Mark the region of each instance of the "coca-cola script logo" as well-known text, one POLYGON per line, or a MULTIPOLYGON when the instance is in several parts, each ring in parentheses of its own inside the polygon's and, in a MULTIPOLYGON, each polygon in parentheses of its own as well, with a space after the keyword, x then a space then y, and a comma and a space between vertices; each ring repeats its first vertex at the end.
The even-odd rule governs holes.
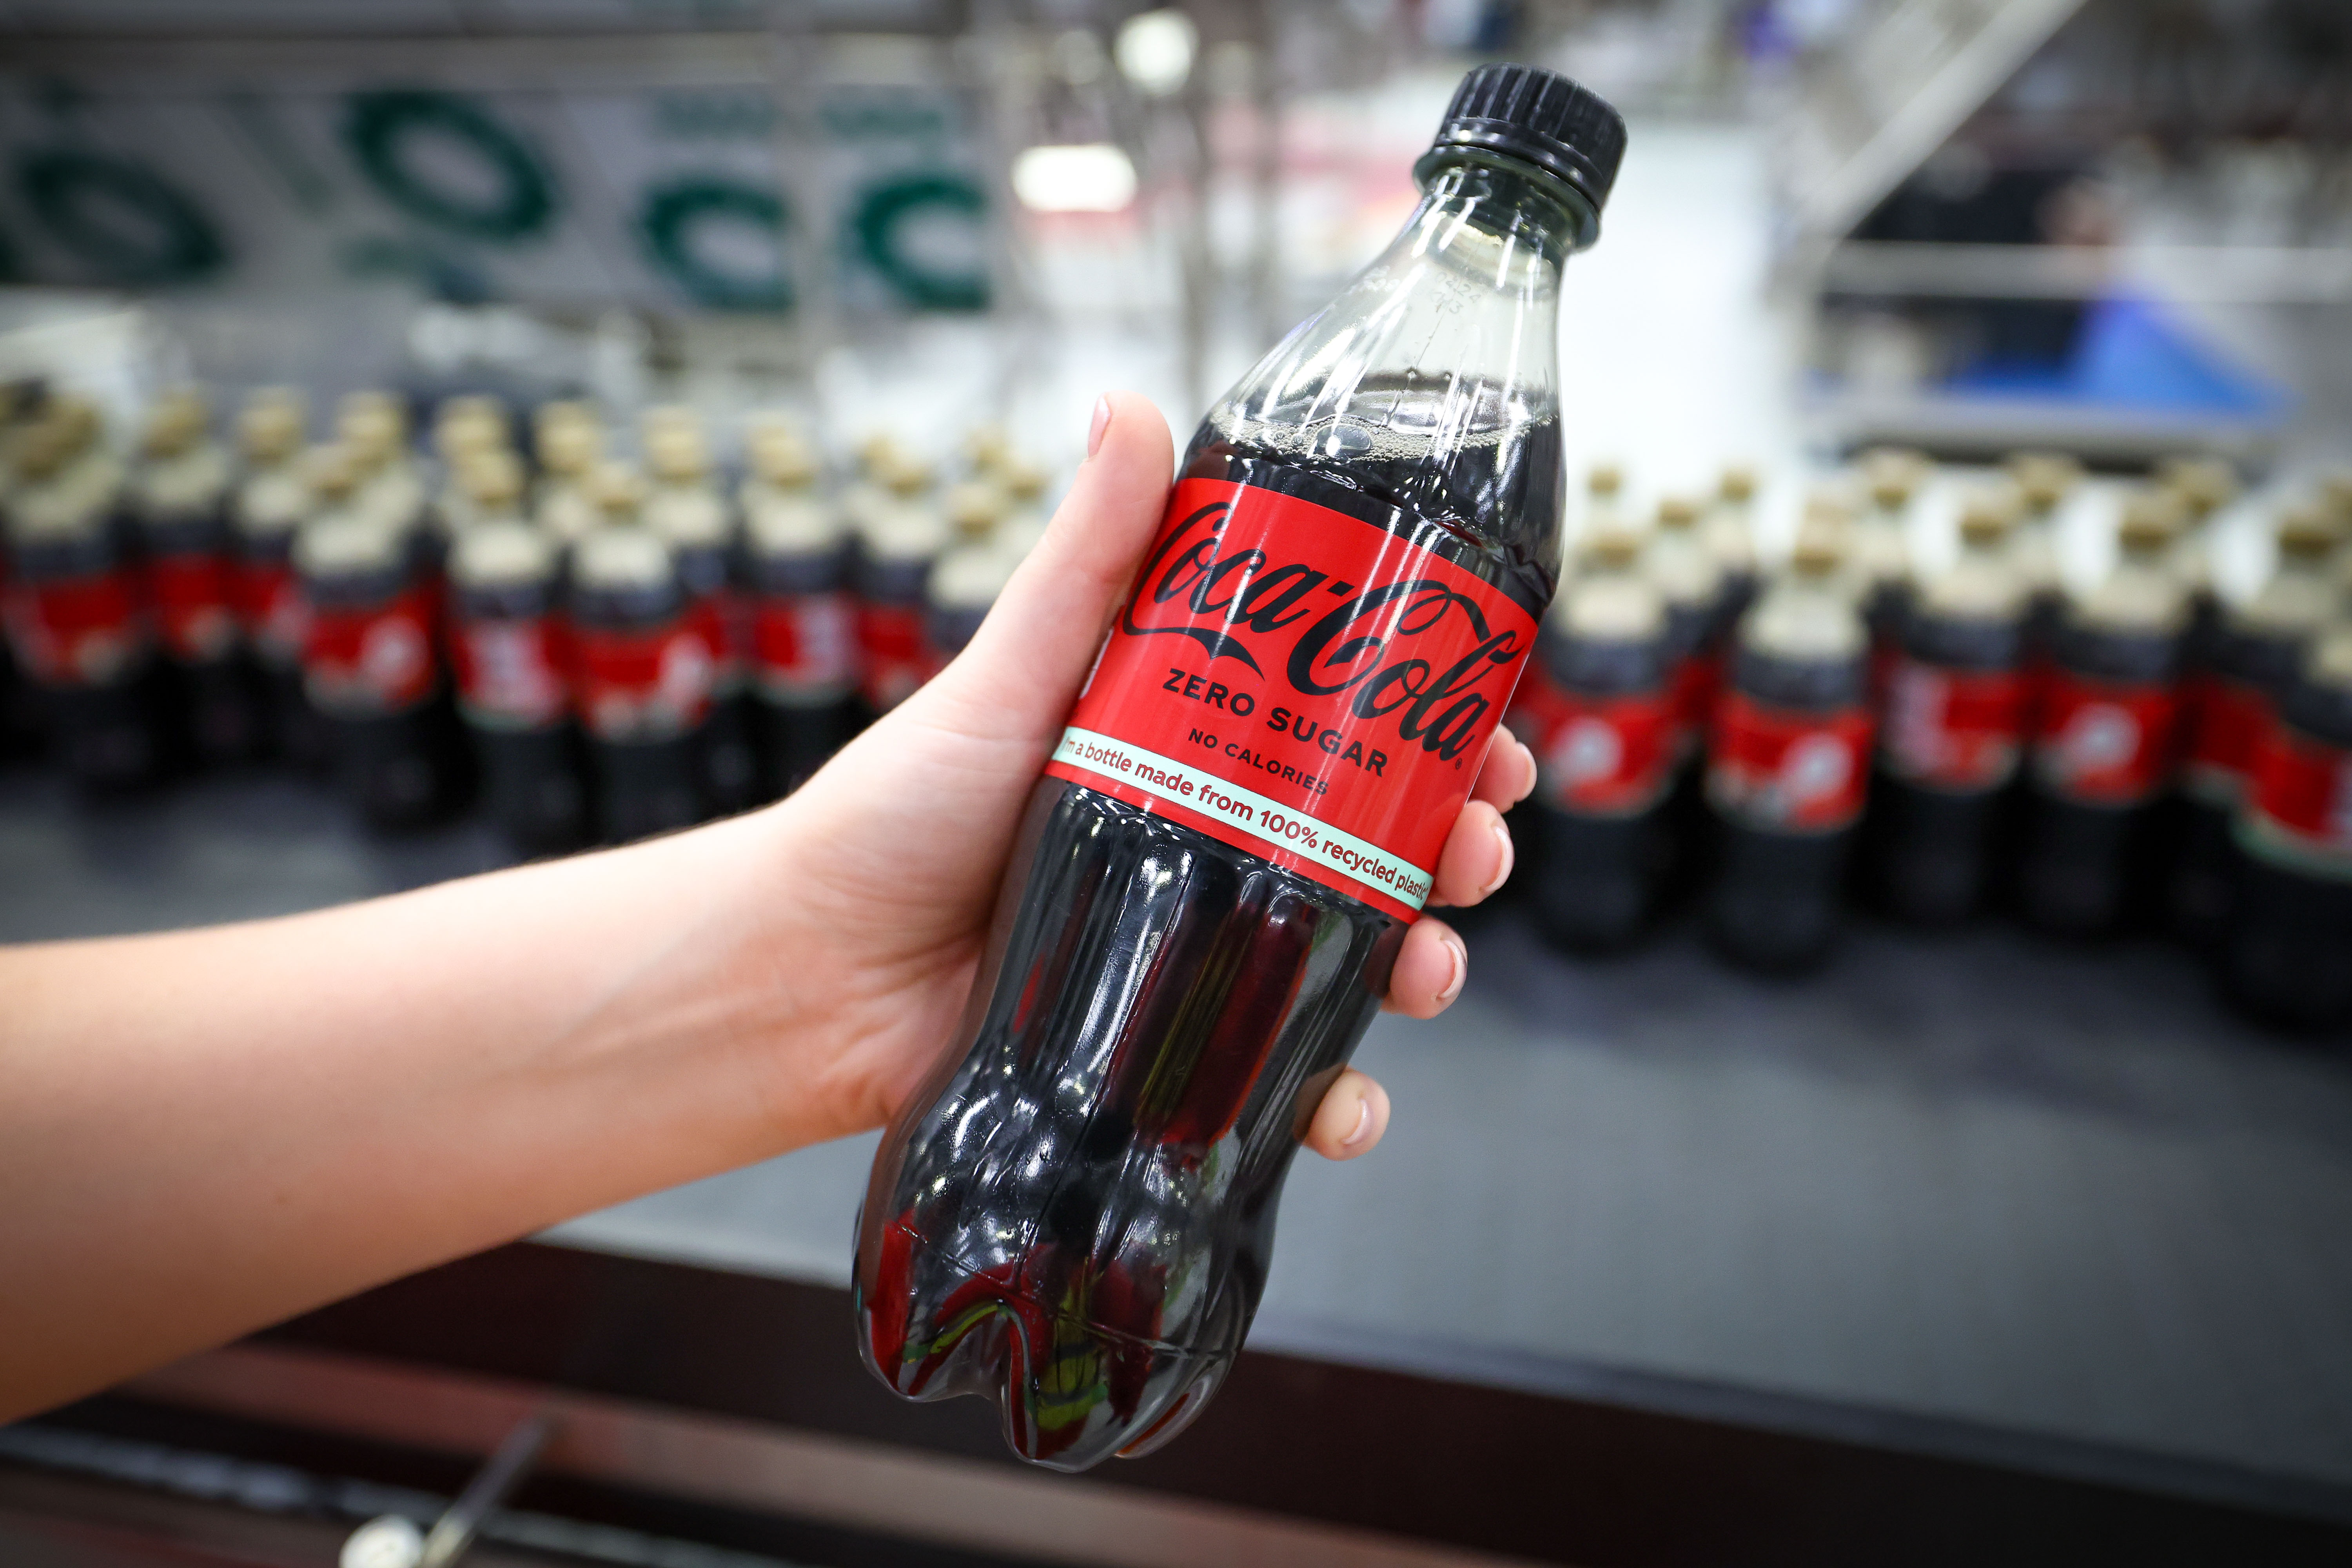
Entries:
POLYGON ((1407 575, 1362 585, 1299 560, 1276 563, 1263 547, 1224 550, 1231 498, 1199 507, 1165 530, 1120 615, 1118 629, 1131 637, 1174 637, 1196 642, 1214 661, 1231 660, 1268 679, 1267 663, 1278 663, 1282 678, 1304 698, 1328 699, 1352 692, 1347 708, 1367 722, 1394 715, 1397 734, 1439 758, 1454 761, 1490 731, 1487 716, 1508 693, 1526 645, 1517 630, 1493 628, 1482 604, 1436 577, 1407 575), (1457 621, 1475 641, 1443 666, 1414 654, 1415 645, 1458 643, 1457 621), (1279 639, 1295 629, 1286 653, 1278 652, 1279 639))

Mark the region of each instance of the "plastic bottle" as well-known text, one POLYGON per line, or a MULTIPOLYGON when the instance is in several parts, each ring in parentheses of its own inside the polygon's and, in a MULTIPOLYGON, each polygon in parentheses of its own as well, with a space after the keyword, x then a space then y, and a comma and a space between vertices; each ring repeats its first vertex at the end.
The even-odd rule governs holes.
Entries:
POLYGON ((590 824, 584 755, 572 713, 569 638, 562 614, 560 552, 552 541, 521 516, 524 482, 519 461, 509 452, 478 456, 469 464, 467 503, 471 521, 457 537, 448 560, 453 613, 451 645, 459 710, 479 765, 487 810, 511 841, 528 855, 561 851, 588 841, 590 824))
POLYGON ((1659 592, 1666 610, 1666 650, 1675 718, 1674 750, 1676 765, 1703 752, 1713 704, 1721 681, 1725 640, 1732 627, 1727 617, 1727 595, 1721 566, 1702 535, 1700 509, 1695 501, 1671 496, 1659 502, 1655 524, 1642 551, 1641 570, 1659 592))
POLYGON ((857 697, 855 602, 850 587, 854 542, 845 517, 822 490, 815 456, 796 437, 755 438, 751 449, 752 468, 742 491, 753 599, 757 726, 767 791, 778 795, 796 787, 856 732, 861 714, 857 697))
POLYGON ((998 532, 1004 517, 1004 499, 993 484, 969 481, 953 488, 946 506, 958 540, 935 563, 926 586, 926 647, 934 667, 942 667, 967 647, 1022 558, 998 532))
POLYGON ((1878 752, 1882 776, 1874 805, 1867 868, 1874 902, 1898 918, 1927 924, 1953 923, 1977 911, 1995 884, 2010 790, 2022 756, 2028 719, 2024 634, 2028 590, 2010 562, 2008 545, 2015 513, 2011 497, 1998 491, 1969 505, 1960 520, 1960 556, 1949 569, 1925 584, 1905 620, 1899 654, 1889 679, 1878 752))
POLYGON ((543 405, 536 420, 535 447, 542 469, 530 503, 535 521, 566 552, 598 527, 600 515, 592 487, 603 462, 604 436, 583 405, 557 404, 543 405))
POLYGON ((233 472, 227 454, 208 437, 209 409, 201 394, 190 389, 165 395, 151 409, 142 437, 141 462, 131 477, 128 500, 139 538, 145 598, 163 658, 173 739, 197 763, 216 764, 249 760, 268 738, 255 670, 246 656, 236 612, 235 547, 227 510, 233 472))
POLYGON ((1778 973, 1810 969, 1827 959, 1840 926, 1842 888, 1869 784, 1873 721, 1866 700, 1870 637, 1843 578, 1848 565, 1826 528, 1801 531, 1786 573, 1743 618, 1712 733, 1706 794, 1717 821, 1720 863, 1706 905, 1709 935, 1725 955, 1744 966, 1778 973))
POLYGON ((309 613, 303 663, 307 700, 324 721, 338 781, 370 826, 385 831, 415 827, 442 816, 457 804, 462 793, 460 757, 445 702, 446 693, 435 635, 436 608, 409 541, 360 495, 356 463, 323 464, 311 479, 321 510, 303 524, 292 553, 309 613))
POLYGON ((310 453, 303 447, 304 410, 299 395, 287 389, 267 389, 249 397, 238 418, 238 439, 244 468, 230 501, 236 552, 236 588, 240 626, 265 694, 271 751, 299 767, 321 773, 330 762, 327 734, 303 690, 302 656, 308 635, 308 612, 291 555, 299 530, 314 507, 310 479, 313 467, 342 459, 331 447, 310 453))
POLYGON ((2019 895, 2026 918, 2045 930, 2084 936, 2113 931, 2133 910, 2149 908, 2158 887, 2155 812, 2171 781, 2179 735, 2179 679, 2190 616, 2188 593, 2168 563, 2178 527, 2168 508, 2143 500, 2128 508, 2118 530, 2118 562, 2109 577, 2089 595, 2070 601, 2053 628, 2028 765, 2028 816, 2019 872, 2019 895))
POLYGON ((37 695, 53 749, 78 786, 95 792, 116 791, 152 782, 166 761, 154 682, 155 647, 107 495, 75 470, 71 460, 82 437, 69 422, 46 420, 21 437, 16 457, 17 488, 10 499, 5 530, 11 565, 5 603, 6 628, 16 663, 37 695))
POLYGON ((862 1352, 878 1377, 910 1398, 981 1393, 1000 1402, 1007 1439, 1024 1458, 1066 1469, 1163 1444, 1199 1412, 1232 1363, 1265 1280, 1274 1205, 1304 1119, 1378 1008, 1397 949, 1533 643, 1559 561, 1557 293, 1564 257, 1592 239, 1623 136, 1615 112, 1564 79, 1525 67, 1474 70, 1420 173, 1425 197, 1396 241, 1332 304, 1295 331, 1213 407, 1187 452, 1167 513, 1024 818, 977 985, 956 1041, 884 1138, 863 1209, 856 1287, 862 1352))
MULTIPOLYGON (((1927 469, 1900 453, 1889 452, 1865 468, 1866 500, 1859 522, 1853 525, 1847 572, 1873 643, 1873 704, 1882 704, 1901 649, 1902 633, 1915 596, 1915 568, 1910 536, 1914 501, 1927 469)), ((1843 497, 1825 494, 1813 499, 1813 515, 1843 514, 1846 504, 1843 497)))
POLYGON ((714 653, 710 711, 700 741, 704 792, 712 810, 728 814, 750 806, 760 795, 761 769, 755 742, 751 669, 753 655, 750 601, 742 586, 742 543, 734 510, 713 480, 708 447, 698 423, 673 414, 649 427, 646 445, 653 483, 643 504, 643 523, 667 545, 693 619, 714 653))
POLYGON ((857 616, 861 695, 869 713, 877 717, 896 706, 927 679, 931 667, 923 634, 924 588, 932 565, 951 537, 944 512, 931 495, 930 471, 912 460, 898 460, 888 468, 882 494, 869 498, 858 526, 857 616))
POLYGON ((2278 524, 2276 569, 2253 599, 2224 609, 2202 645, 2182 770, 2183 817, 2176 862, 2169 887, 2169 910, 2175 931, 2199 946, 2217 941, 2229 921, 2236 858, 2231 847, 2231 825, 2244 795, 2258 745, 2312 638, 2336 615, 2342 601, 2332 562, 2343 533, 2326 512, 2307 507, 2290 511, 2278 524))
POLYGON ((1668 856, 1666 805, 1687 716, 1678 702, 1676 636, 1672 613, 1654 577, 1641 570, 1643 542, 1631 531, 1610 526, 1580 541, 1580 569, 1554 602, 1538 636, 1538 657, 1521 683, 1512 721, 1538 761, 1538 784, 1526 813, 1523 885, 1538 926, 1553 943, 1573 951, 1604 951, 1626 945, 1643 934, 1655 909, 1668 856))
POLYGON ((2256 752, 2251 781, 2235 817, 2235 840, 2245 860, 2222 951, 2222 972, 2229 994, 2258 1018, 2300 1031, 2340 1029, 2352 1022, 2352 626, 2340 621, 2313 642, 2256 752))
MULTIPOLYGON (((579 712, 591 752, 601 830, 605 842, 621 843, 689 825, 706 815, 699 762, 701 733, 708 719, 716 657, 703 625, 692 617, 667 545, 644 527, 609 523, 586 536, 574 549, 572 575, 572 605, 579 712)), ((607 518, 620 510, 609 484, 602 496, 607 518)))
POLYGON ((1756 471, 1746 464, 1726 465, 1718 479, 1716 493, 1704 519, 1702 532, 1717 559, 1724 578, 1727 624, 1735 626, 1755 598, 1759 582, 1753 518, 1758 485, 1756 471))

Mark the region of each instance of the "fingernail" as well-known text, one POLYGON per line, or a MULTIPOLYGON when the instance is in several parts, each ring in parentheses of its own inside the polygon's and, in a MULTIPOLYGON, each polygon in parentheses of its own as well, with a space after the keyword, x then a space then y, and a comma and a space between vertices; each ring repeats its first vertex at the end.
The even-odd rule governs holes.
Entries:
POLYGON ((1497 819, 1492 829, 1497 842, 1500 858, 1497 871, 1482 890, 1483 895, 1491 895, 1507 881, 1515 864, 1515 851, 1511 836, 1507 825, 1497 819))
POLYGON ((1446 984, 1437 993, 1436 1000, 1441 1004, 1448 1004, 1458 994, 1466 981, 1467 956, 1466 950, 1458 935, 1449 932, 1441 938, 1449 956, 1451 973, 1446 984))
POLYGON ((1107 395, 1098 395, 1094 405, 1087 441, 1087 455, 1090 459, 1098 450, 1112 416, 1112 407, 1107 395))
POLYGON ((1369 1100, 1359 1100, 1359 1114, 1354 1129, 1337 1145, 1342 1149, 1351 1149, 1362 1143, 1370 1132, 1373 1118, 1369 1100))

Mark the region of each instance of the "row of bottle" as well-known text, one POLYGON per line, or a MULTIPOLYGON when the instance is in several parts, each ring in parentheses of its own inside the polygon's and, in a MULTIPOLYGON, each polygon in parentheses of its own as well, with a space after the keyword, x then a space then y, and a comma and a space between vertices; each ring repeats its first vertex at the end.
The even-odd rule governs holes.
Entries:
POLYGON ((1679 890, 1699 893, 1716 944, 1736 962, 1764 970, 1805 969, 1827 956, 1849 896, 1915 924, 1948 924, 2006 899, 2041 929, 2086 937, 2146 921, 2151 910, 2217 956, 2231 994, 2268 1018, 2322 1026, 2352 1018, 2352 494, 2341 481, 2278 521, 2276 573, 2252 599, 2226 605, 2214 591, 2201 533, 2234 485, 2211 463, 2174 464, 2124 505, 2110 574, 2084 593, 2061 584, 2049 532, 2077 474, 2063 459, 2024 457, 1964 508, 1957 561, 1922 572, 1909 552, 1907 513, 1927 470, 1920 459, 1886 452, 1864 459, 1865 513, 1832 490, 1811 503, 1786 567, 1750 605, 1749 478, 1734 473, 1712 506, 1668 500, 1646 531, 1611 514, 1605 478, 1511 721, 1538 754, 1542 782, 1526 812, 1527 893, 1542 928, 1566 947, 1603 950, 1636 940, 1679 890))
POLYGON ((492 814, 527 850, 638 837, 781 795, 962 646, 1042 526, 1043 475, 984 432, 970 447, 968 477, 936 494, 930 473, 886 440, 868 443, 856 482, 836 497, 815 451, 789 420, 753 420, 740 484, 721 487, 699 422, 687 410, 656 409, 644 421, 645 470, 604 458, 604 427, 583 404, 546 404, 534 413, 530 465, 494 399, 449 398, 434 421, 439 474, 412 451, 404 405, 380 393, 345 399, 331 443, 308 447, 300 398, 267 390, 241 411, 235 455, 212 437, 203 398, 176 393, 150 409, 134 464, 115 458, 89 404, 58 397, 7 426, 0 468, 8 650, 17 671, 7 727, 20 741, 40 731, 74 777, 98 789, 139 784, 180 767, 278 754, 336 773, 374 825, 397 827, 445 815, 479 781, 492 814))

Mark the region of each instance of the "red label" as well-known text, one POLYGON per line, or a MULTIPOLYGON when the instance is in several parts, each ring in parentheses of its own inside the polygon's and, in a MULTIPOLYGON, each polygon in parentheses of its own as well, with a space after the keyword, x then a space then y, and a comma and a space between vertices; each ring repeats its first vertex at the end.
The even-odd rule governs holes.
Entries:
POLYGON ((308 638, 309 614, 298 576, 288 563, 245 560, 239 563, 233 579, 239 618, 247 637, 258 650, 288 663, 299 658, 308 638))
POLYGON ((1883 742, 1892 772, 1908 781, 1944 789, 1969 791, 1996 788, 2011 778, 2020 757, 2026 720, 2026 682, 2017 670, 1979 671, 1950 669, 1906 657, 1898 658, 1890 674, 1883 742))
POLYGON ((856 644, 854 605, 845 593, 770 595, 757 600, 754 640, 760 685, 770 698, 789 703, 833 700, 847 693, 855 684, 856 644))
POLYGON ((145 636, 130 580, 122 572, 106 572, 96 575, 47 582, 16 582, 10 584, 5 598, 7 628, 19 662, 31 679, 50 685, 107 685, 123 677, 137 662, 144 649, 145 636))
POLYGON ((1674 675, 1674 700, 1677 729, 1675 751, 1677 758, 1689 754, 1705 742, 1721 685, 1723 660, 1720 651, 1709 647, 1682 659, 1674 675))
POLYGON ((2151 798, 2168 782, 2173 759, 2179 703, 2169 686, 2101 681, 2052 665, 2042 671, 2037 735, 2032 758, 2037 776, 2061 797, 2095 805, 2130 805, 2151 798))
POLYGON ((2209 673, 2195 681, 2186 771, 2197 794, 2222 805, 2233 802, 2243 788, 2271 721, 2272 705, 2269 695, 2260 686, 2209 673))
POLYGON ((710 705, 718 660, 705 628, 688 617, 671 626, 630 631, 581 629, 575 634, 579 707, 585 728, 596 739, 619 742, 646 742, 671 739, 687 733, 701 722, 710 705))
POLYGON ((1827 711, 1808 711, 1764 705, 1735 689, 1725 693, 1717 707, 1707 781, 1708 796, 1724 813, 1760 828, 1798 833, 1828 832, 1850 826, 1862 814, 1866 794, 1873 721, 1862 707, 1827 711))
POLYGON ((172 656, 187 663, 208 662, 226 657, 235 645, 237 630, 232 566, 226 557, 204 552, 184 552, 152 557, 147 563, 147 584, 163 646, 172 656))
POLYGON ((737 656, 737 595, 724 590, 689 601, 687 617, 713 653, 714 664, 712 678, 714 692, 724 697, 740 688, 744 676, 744 663, 737 656))
POLYGON ((924 635, 921 607, 862 602, 856 612, 857 637, 862 667, 862 689, 866 701, 877 712, 887 711, 922 685, 935 669, 924 635))
POLYGON ((569 699, 560 625, 551 616, 513 619, 483 619, 459 623, 450 642, 461 705, 468 720, 496 728, 539 729, 552 725, 563 717, 569 699))
POLYGON ((2325 745, 2284 725, 2273 724, 2258 745, 2252 778, 2252 815, 2257 830, 2301 853, 2341 862, 2352 862, 2352 751, 2325 745))
POLYGON ((433 607, 424 589, 412 587, 383 605, 322 608, 310 615, 303 660, 305 689, 312 702, 323 711, 352 718, 402 712, 426 700, 435 689, 436 668, 431 635, 433 607))
POLYGON ((1538 764, 1538 796, 1559 810, 1586 815, 1628 816, 1646 809, 1663 796, 1668 785, 1683 715, 1672 691, 1596 699, 1580 696, 1559 688, 1537 665, 1523 680, 1507 719, 1511 727, 1534 752, 1538 764))
POLYGON ((1227 480, 1191 479, 1177 485, 1159 534, 1108 636, 1047 772, 1184 823, 1404 920, 1426 900, 1433 868, 1536 638, 1536 618, 1500 590, 1402 535, 1304 500, 1227 480))

